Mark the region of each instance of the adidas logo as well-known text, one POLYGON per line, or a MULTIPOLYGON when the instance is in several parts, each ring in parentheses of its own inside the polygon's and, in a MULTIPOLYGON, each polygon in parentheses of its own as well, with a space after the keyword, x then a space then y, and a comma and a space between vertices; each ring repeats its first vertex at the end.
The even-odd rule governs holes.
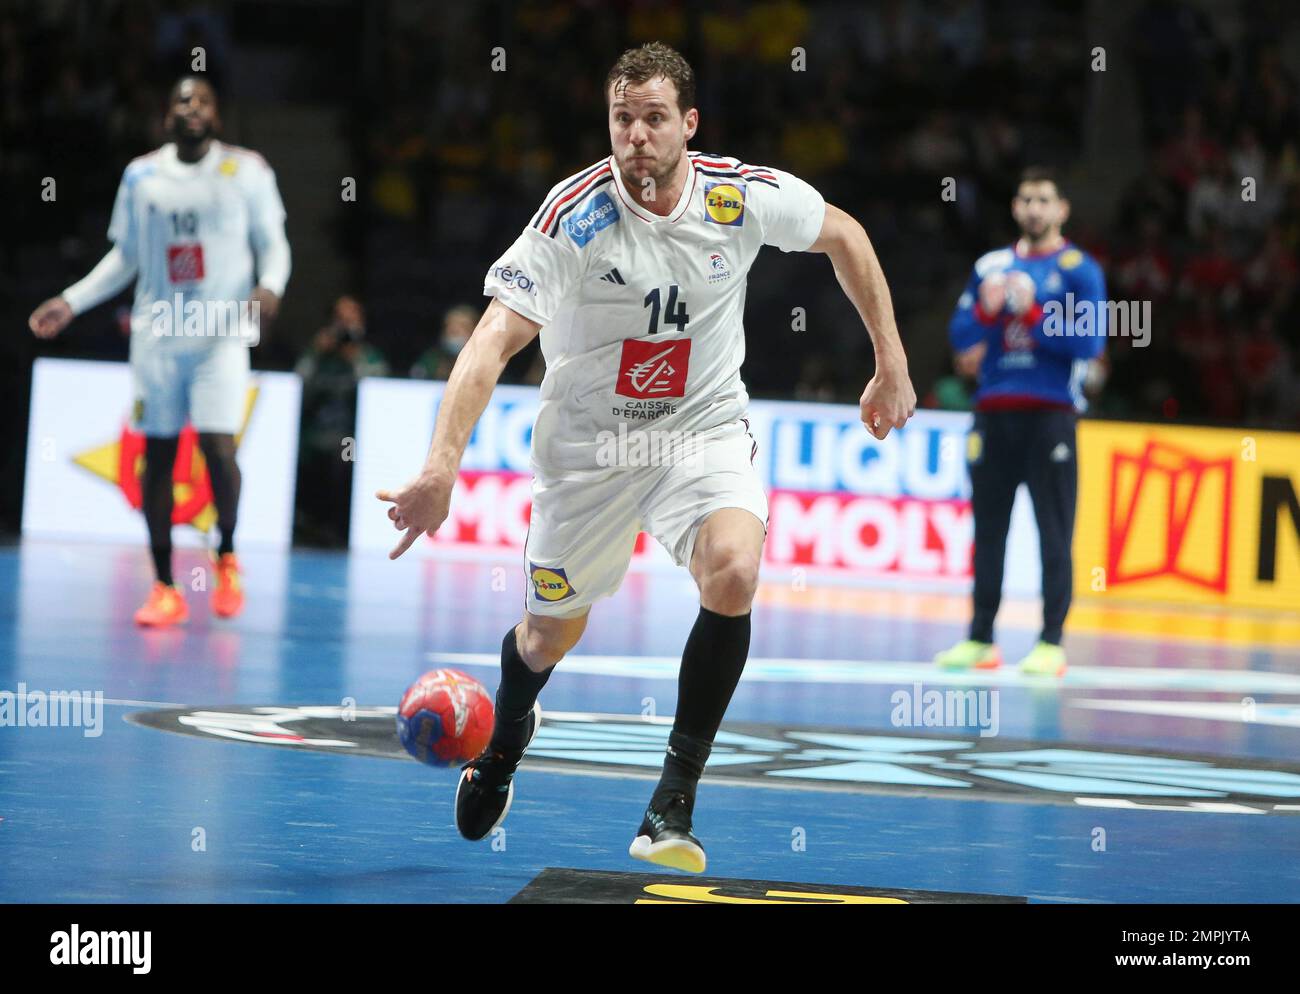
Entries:
POLYGON ((604 275, 600 277, 601 280, 615 284, 622 285, 626 285, 625 281, 617 269, 618 268, 614 268, 604 275))
POLYGON ((1070 449, 1066 443, 1061 442, 1051 451, 1050 456, 1051 461, 1056 462, 1064 462, 1068 460, 1070 455, 1070 449))

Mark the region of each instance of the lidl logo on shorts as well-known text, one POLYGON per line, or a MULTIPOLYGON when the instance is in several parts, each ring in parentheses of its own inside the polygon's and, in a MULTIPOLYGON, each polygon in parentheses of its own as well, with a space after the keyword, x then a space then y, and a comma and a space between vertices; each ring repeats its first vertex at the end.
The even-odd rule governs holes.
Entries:
POLYGON ((548 568, 540 567, 530 563, 530 576, 537 595, 541 600, 552 602, 563 600, 577 593, 569 582, 563 568, 548 568))
POLYGON ((970 463, 978 463, 982 454, 983 442, 981 433, 977 431, 971 431, 967 437, 967 461, 970 463))
POLYGON ((564 222, 565 230, 579 247, 583 247, 601 230, 619 221, 618 210, 609 195, 602 191, 572 217, 564 222))
POLYGON ((722 225, 739 226, 743 224, 744 212, 744 189, 733 183, 712 183, 706 185, 704 197, 705 201, 706 220, 722 225))

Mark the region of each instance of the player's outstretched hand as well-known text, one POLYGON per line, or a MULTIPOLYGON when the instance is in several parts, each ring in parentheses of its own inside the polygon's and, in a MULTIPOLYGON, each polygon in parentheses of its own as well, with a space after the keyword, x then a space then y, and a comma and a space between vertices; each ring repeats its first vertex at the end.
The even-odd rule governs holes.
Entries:
POLYGON ((860 410, 863 423, 875 438, 883 440, 892 428, 902 428, 915 412, 916 398, 905 364, 884 364, 878 363, 876 373, 868 384, 860 400, 860 410))
POLYGON ((36 336, 43 339, 52 338, 61 332, 71 321, 74 315, 68 303, 61 296, 45 300, 29 317, 29 327, 36 336))
POLYGON ((405 534, 389 555, 390 559, 397 559, 423 534, 433 535, 446 519, 449 511, 452 483, 441 478, 423 474, 415 480, 397 492, 381 490, 376 492, 376 498, 394 504, 388 510, 388 516, 398 531, 404 530, 405 534))

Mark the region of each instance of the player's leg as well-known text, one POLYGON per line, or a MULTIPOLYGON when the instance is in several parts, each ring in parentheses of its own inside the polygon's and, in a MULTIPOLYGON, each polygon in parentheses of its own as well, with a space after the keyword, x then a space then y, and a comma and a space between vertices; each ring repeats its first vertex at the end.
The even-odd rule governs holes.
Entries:
POLYGON ((1057 676, 1065 673, 1066 659, 1061 644, 1064 624, 1072 597, 1072 544, 1077 495, 1076 416, 1070 411, 1051 411, 1042 413, 1040 428, 1028 454, 1027 481, 1039 533, 1042 569, 1043 627, 1038 644, 1019 664, 1023 672, 1057 676))
POLYGON ((527 719, 536 711, 536 701, 558 662, 576 645, 586 627, 589 607, 572 616, 550 617, 526 612, 522 621, 505 634, 501 652, 501 676, 496 695, 494 712, 495 722, 489 749, 496 752, 523 751, 535 729, 527 728, 527 719))
POLYGON ((1001 601, 1007 536, 1017 488, 1021 479, 1023 440, 1015 430, 1020 414, 1011 412, 992 413, 977 413, 968 440, 967 458, 972 490, 972 512, 974 521, 973 614, 967 639, 935 656, 935 664, 947 669, 996 668, 1002 660, 993 638, 994 621, 1001 601))
POLYGON ((134 615, 135 623, 148 627, 167 627, 188 620, 188 609, 183 596, 173 583, 171 531, 174 506, 173 481, 179 435, 184 423, 183 366, 160 348, 132 356, 131 367, 135 399, 133 417, 135 428, 145 435, 145 456, 141 482, 142 508, 146 521, 156 579, 145 603, 134 615))
POLYGON ((740 679, 749 651, 751 605, 757 587, 767 513, 766 495, 752 466, 753 440, 743 428, 701 442, 692 462, 672 466, 647 503, 647 527, 680 564, 688 566, 700 590, 700 609, 686 643, 679 673, 678 702, 663 769, 629 853, 636 858, 696 873, 705 870, 705 854, 692 829, 696 790, 723 718, 740 679))
POLYGON ((226 342, 212 346, 196 365, 190 388, 190 412, 207 468, 217 514, 219 544, 216 553, 215 581, 210 589, 213 613, 220 617, 231 617, 239 613, 244 603, 239 563, 234 551, 234 538, 242 478, 237 462, 235 436, 242 427, 247 400, 248 350, 242 344, 226 342))
POLYGON ((527 588, 524 619, 506 633, 501 646, 501 678, 497 689, 493 735, 485 751, 465 766, 458 781, 455 805, 457 827, 463 837, 474 841, 485 837, 505 819, 514 794, 514 773, 541 723, 540 693, 557 664, 582 636, 592 601, 616 592, 629 564, 640 525, 634 493, 621 474, 612 474, 605 481, 559 482, 534 481, 532 513, 525 553, 527 588))

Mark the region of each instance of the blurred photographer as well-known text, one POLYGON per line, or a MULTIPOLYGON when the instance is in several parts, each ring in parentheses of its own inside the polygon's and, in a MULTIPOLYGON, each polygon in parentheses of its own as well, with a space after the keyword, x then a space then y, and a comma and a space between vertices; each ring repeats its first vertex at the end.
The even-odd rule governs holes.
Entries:
POLYGON ((350 493, 352 452, 350 443, 355 425, 357 386, 361 377, 388 375, 389 367, 382 354, 366 340, 364 308, 354 296, 340 296, 330 310, 330 323, 316 333, 311 346, 294 367, 303 382, 298 497, 298 526, 301 540, 309 544, 340 545, 345 544, 350 493))

